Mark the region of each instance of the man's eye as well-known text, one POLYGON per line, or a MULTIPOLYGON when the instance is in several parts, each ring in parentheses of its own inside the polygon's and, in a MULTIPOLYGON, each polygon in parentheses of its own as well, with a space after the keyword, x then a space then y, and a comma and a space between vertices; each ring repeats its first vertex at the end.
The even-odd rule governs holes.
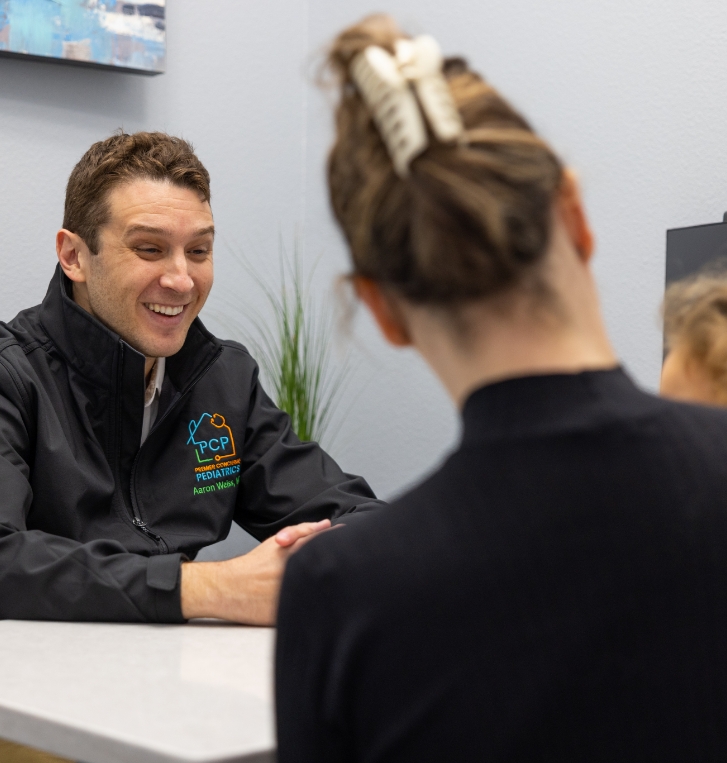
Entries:
POLYGON ((190 250, 190 254, 194 255, 195 256, 203 256, 209 254, 209 250, 207 249, 192 249, 194 250, 190 250))
POLYGON ((138 247, 136 251, 148 254, 155 254, 161 251, 157 248, 153 247, 138 247))

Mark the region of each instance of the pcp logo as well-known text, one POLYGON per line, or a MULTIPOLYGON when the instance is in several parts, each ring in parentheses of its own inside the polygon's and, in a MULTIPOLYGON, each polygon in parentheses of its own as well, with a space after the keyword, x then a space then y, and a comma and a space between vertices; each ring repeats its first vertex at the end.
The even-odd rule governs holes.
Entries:
POLYGON ((196 421, 189 421, 189 429, 190 435, 186 445, 194 445, 198 464, 218 462, 232 458, 236 455, 235 443, 231 429, 226 423, 224 416, 218 413, 213 414, 205 413, 196 421))

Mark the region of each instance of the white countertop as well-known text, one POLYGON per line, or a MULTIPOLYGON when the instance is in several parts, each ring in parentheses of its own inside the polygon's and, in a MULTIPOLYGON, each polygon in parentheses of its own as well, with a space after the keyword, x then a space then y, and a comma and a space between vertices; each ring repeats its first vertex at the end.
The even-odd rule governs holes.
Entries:
POLYGON ((203 621, 180 626, 0 621, 0 737, 86 763, 139 763, 273 761, 275 739, 272 674, 274 630, 203 621))

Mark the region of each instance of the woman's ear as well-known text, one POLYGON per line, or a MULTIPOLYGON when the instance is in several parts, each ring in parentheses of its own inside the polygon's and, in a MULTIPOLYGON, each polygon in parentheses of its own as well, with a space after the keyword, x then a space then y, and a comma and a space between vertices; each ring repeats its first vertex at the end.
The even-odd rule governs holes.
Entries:
POLYGON ((559 214, 574 247, 584 263, 588 263, 592 257, 595 247, 594 236, 586 215, 576 174, 573 170, 566 168, 564 172, 557 202, 557 207, 559 214))
POLYGON ((384 292, 376 281, 360 276, 354 276, 352 280, 354 289, 358 297, 368 308, 375 320, 380 330, 388 342, 395 346, 402 347, 411 345, 411 339, 401 311, 393 298, 384 292))

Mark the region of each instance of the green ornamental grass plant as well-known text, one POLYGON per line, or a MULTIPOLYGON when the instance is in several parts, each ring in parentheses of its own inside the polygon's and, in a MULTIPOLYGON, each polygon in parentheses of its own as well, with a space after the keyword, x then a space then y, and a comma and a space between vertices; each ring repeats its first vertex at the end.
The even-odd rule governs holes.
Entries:
POLYGON ((315 267, 304 281, 297 249, 291 260, 281 246, 279 287, 273 288, 260 277, 247 262, 243 262, 244 267, 264 293, 274 319, 268 322, 258 315, 249 316, 248 321, 256 332, 244 331, 245 339, 261 368, 265 386, 279 407, 290 415, 292 428, 301 440, 319 442, 333 439, 331 429, 333 414, 348 380, 350 370, 345 364, 338 367, 333 363, 333 319, 327 305, 317 306, 311 296, 311 282, 315 267))

